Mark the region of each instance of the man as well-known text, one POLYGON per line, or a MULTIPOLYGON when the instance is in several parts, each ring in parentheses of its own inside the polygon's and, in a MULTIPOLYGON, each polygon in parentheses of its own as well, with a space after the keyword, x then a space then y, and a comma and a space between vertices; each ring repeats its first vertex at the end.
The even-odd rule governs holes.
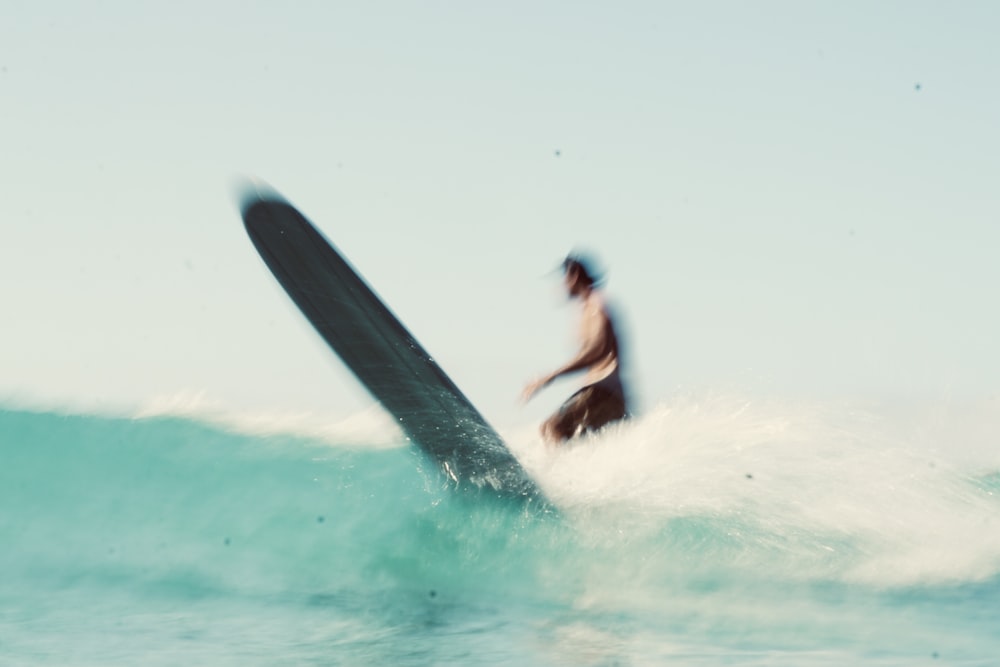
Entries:
POLYGON ((565 287, 570 298, 579 300, 582 308, 580 327, 581 349, 569 363, 529 384, 524 388, 523 397, 526 402, 538 391, 560 377, 585 370, 584 387, 571 396, 553 416, 543 423, 541 430, 543 438, 550 443, 562 443, 585 432, 599 429, 609 423, 625 418, 628 414, 625 393, 621 377, 619 340, 593 272, 585 259, 571 255, 562 263, 565 287))

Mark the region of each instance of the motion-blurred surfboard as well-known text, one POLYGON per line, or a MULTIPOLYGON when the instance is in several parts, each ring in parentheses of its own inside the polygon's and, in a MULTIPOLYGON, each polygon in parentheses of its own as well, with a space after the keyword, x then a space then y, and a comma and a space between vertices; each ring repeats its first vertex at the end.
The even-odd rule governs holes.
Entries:
POLYGON ((275 193, 261 193, 254 189, 245 194, 241 204, 243 221, 250 238, 269 269, 308 320, 365 387, 397 421, 410 440, 438 464, 452 486, 542 502, 542 494, 498 434, 346 260, 300 212, 275 193))

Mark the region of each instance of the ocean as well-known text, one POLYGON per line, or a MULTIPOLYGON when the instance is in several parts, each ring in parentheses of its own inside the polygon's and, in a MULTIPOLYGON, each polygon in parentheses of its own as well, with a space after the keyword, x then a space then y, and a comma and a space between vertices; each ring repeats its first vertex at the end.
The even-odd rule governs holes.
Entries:
POLYGON ((675 397, 632 421, 567 448, 547 449, 530 428, 503 433, 552 503, 544 509, 457 495, 377 410, 334 424, 314 415, 273 417, 164 406, 126 415, 104 415, 8 406, 0 411, 0 666, 246 665, 833 666, 1000 665, 1000 427, 996 402, 961 409, 952 405, 871 407, 706 394, 675 397))

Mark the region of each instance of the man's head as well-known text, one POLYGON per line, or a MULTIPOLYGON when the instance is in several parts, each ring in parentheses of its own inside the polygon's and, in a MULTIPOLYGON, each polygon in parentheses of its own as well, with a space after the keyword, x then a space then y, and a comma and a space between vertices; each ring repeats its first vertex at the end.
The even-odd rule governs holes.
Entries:
POLYGON ((571 297, 579 296, 590 290, 601 281, 601 277, 595 273, 592 262, 583 256, 572 254, 564 259, 561 266, 563 272, 566 289, 571 297))

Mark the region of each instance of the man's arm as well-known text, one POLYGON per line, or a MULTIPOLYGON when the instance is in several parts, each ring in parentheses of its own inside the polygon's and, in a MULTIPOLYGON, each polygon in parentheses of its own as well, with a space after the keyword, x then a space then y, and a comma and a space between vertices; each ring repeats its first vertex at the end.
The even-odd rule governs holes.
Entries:
POLYGON ((538 391, 547 386, 560 377, 579 371, 587 369, 609 356, 614 347, 614 337, 612 325, 606 313, 602 309, 598 309, 585 320, 583 328, 585 336, 580 351, 571 361, 547 375, 537 379, 526 386, 522 394, 523 400, 527 401, 538 391))

